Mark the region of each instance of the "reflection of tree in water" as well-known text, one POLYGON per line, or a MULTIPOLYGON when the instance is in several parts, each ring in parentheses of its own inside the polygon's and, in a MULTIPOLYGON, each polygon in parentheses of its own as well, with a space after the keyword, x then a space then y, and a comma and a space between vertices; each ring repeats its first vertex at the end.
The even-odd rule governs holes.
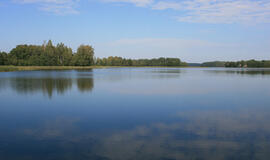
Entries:
POLYGON ((72 87, 72 79, 62 78, 12 78, 11 80, 10 78, 10 83, 11 87, 17 91, 19 93, 30 93, 39 92, 41 91, 46 94, 50 97, 52 97, 54 91, 56 91, 58 93, 62 94, 66 91, 72 87))
POLYGON ((270 70, 268 69, 235 69, 233 70, 205 70, 205 72, 217 74, 225 74, 240 75, 247 75, 252 76, 263 75, 261 76, 268 75, 269 77, 270 73, 270 70))
POLYGON ((109 73, 105 75, 107 76, 98 77, 94 77, 100 81, 104 81, 115 82, 125 80, 158 80, 175 79, 180 77, 185 71, 180 69, 166 68, 146 68, 140 69, 134 68, 132 69, 127 71, 126 69, 106 69, 106 73, 107 72, 109 73))
POLYGON ((82 92, 91 91, 93 88, 93 79, 91 78, 80 78, 78 79, 77 80, 77 85, 78 89, 82 92))
POLYGON ((8 83, 7 79, 3 78, 0 78, 0 90, 4 89, 7 85, 8 84, 7 81, 8 83))
POLYGON ((46 80, 41 80, 43 81, 42 86, 43 89, 42 90, 43 92, 48 94, 49 96, 50 97, 51 97, 54 91, 54 90, 58 92, 57 93, 63 94, 66 91, 71 88, 72 84, 72 80, 70 79, 44 79, 46 80))
MULTIPOLYGON (((67 91, 72 88, 73 79, 69 78, 53 78, 48 77, 44 78, 11 78, 6 80, 8 81, 5 81, 10 83, 2 83, 5 84, 10 84, 11 88, 15 90, 17 92, 23 94, 33 93, 38 92, 42 92, 47 95, 51 98, 52 97, 54 92, 56 92, 59 94, 63 94, 67 91)), ((83 92, 91 91, 93 88, 93 78, 78 78, 77 81, 77 86, 80 91, 83 92)))

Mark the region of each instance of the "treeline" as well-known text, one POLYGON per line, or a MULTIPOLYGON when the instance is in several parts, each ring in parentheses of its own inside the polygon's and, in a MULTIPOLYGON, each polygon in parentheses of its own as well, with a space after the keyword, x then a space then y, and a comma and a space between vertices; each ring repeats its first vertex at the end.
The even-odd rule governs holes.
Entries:
POLYGON ((93 65, 104 66, 187 66, 187 63, 183 62, 178 58, 163 58, 163 57, 156 59, 127 59, 120 57, 113 57, 111 56, 107 58, 94 58, 94 50, 91 46, 87 45, 82 45, 78 47, 76 53, 73 53, 71 48, 67 47, 62 43, 60 43, 55 46, 53 45, 51 40, 50 40, 42 45, 18 45, 9 52, 11 53, 0 52, 0 65, 30 66, 89 66, 93 65))
POLYGON ((253 60, 249 60, 247 61, 243 61, 231 62, 227 62, 225 63, 225 67, 242 67, 247 68, 245 67, 252 68, 270 68, 270 60, 265 60, 259 61, 253 60))
POLYGON ((187 63, 183 62, 178 58, 163 58, 165 57, 150 59, 127 59, 120 57, 113 57, 111 56, 107 58, 97 58, 96 61, 96 65, 101 66, 187 66, 187 63))
POLYGON ((62 43, 60 43, 55 46, 53 45, 51 40, 47 41, 49 42, 46 42, 42 45, 18 45, 9 52, 11 53, 0 52, 0 65, 4 65, 27 66, 86 66, 93 65, 94 63, 94 50, 91 46, 87 45, 80 45, 78 48, 76 53, 73 53, 71 48, 70 48, 66 46, 62 43))
POLYGON ((225 67, 238 68, 236 67, 241 68, 270 68, 270 60, 264 60, 260 61, 254 60, 250 60, 246 61, 242 61, 232 62, 233 61, 226 62, 222 61, 206 62, 201 64, 202 67, 225 67))
POLYGON ((0 65, 8 65, 9 64, 8 59, 8 54, 5 52, 0 52, 0 65))
MULTIPOLYGON (((92 46, 88 45, 80 45, 75 53, 73 53, 72 49, 66 46, 62 43, 58 43, 57 45, 53 45, 51 40, 48 41, 41 45, 18 45, 14 48, 8 53, 4 52, 0 52, 0 65, 28 66, 89 66, 93 65, 102 66, 188 66, 188 64, 182 61, 178 58, 163 58, 165 57, 150 59, 128 59, 120 57, 113 57, 111 56, 107 58, 94 58, 94 50, 92 46)), ((253 60, 249 60, 247 61, 242 61, 232 62, 220 61, 206 62, 201 64, 202 67, 231 67, 254 68, 270 68, 270 60, 266 61, 266 60, 259 61, 253 60)), ((194 64, 195 66, 200 65, 198 64, 194 64)))
POLYGON ((205 62, 201 64, 201 67, 225 67, 225 63, 227 62, 219 61, 215 61, 211 62, 205 62))

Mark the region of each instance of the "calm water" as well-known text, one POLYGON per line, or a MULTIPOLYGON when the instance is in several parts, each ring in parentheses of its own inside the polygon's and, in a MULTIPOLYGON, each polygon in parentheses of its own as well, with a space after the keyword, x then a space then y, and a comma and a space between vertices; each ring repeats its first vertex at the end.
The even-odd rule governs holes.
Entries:
POLYGON ((107 69, 60 71, 29 71, 0 73, 0 160, 7 160, 154 160, 270 160, 270 70, 264 69, 230 69, 214 68, 208 69, 196 68, 192 69, 140 68, 116 68, 107 69))

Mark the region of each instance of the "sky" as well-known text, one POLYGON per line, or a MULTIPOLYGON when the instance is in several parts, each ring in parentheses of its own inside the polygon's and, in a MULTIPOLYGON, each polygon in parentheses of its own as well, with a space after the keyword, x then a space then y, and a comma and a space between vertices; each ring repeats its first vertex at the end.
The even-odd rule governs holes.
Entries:
POLYGON ((0 51, 4 51, 8 52, 19 44, 35 44, 40 45, 45 41, 51 39, 55 45, 61 42, 70 47, 75 51, 80 44, 88 44, 94 47, 96 57, 120 56, 126 58, 142 58, 175 57, 187 62, 201 62, 219 60, 227 60, 270 59, 270 0, 0 0, 0 51))

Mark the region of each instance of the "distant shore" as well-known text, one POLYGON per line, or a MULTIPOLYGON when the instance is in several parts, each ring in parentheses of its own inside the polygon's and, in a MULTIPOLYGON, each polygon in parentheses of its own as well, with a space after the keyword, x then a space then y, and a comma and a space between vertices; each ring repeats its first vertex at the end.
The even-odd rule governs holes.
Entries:
POLYGON ((158 68, 156 67, 161 68, 206 68, 204 67, 200 67, 184 66, 186 67, 180 66, 7 66, 3 65, 5 66, 0 66, 0 72, 4 72, 21 71, 26 71, 43 70, 77 70, 90 69, 94 69, 111 68, 128 68, 126 67, 133 68, 158 68))
POLYGON ((4 72, 19 71, 24 71, 41 70, 65 70, 82 69, 86 69, 103 68, 109 68, 106 66, 0 66, 0 72, 4 72))

